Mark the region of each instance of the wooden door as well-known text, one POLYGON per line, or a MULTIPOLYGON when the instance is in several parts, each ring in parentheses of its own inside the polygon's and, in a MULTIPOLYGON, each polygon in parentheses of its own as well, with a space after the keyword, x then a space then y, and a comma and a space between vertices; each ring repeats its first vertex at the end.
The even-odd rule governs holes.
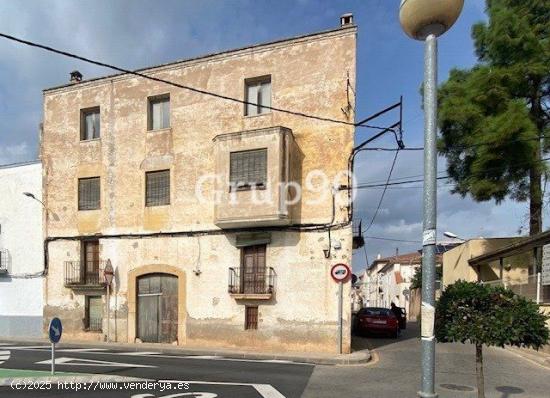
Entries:
POLYGON ((266 272, 265 255, 266 245, 257 245, 243 248, 242 264, 241 271, 242 276, 241 277, 243 289, 243 293, 248 294, 262 294, 266 292, 266 272))
POLYGON ((144 342, 154 342, 171 343, 177 340, 178 308, 178 280, 176 276, 165 274, 151 274, 140 277, 137 282, 138 287, 137 296, 137 337, 144 342))

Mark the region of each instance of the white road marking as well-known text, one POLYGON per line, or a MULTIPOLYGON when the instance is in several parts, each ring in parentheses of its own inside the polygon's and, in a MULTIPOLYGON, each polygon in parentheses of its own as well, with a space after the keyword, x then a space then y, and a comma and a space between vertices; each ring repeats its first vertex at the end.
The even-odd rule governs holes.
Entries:
POLYGON ((185 383, 189 384, 212 385, 218 385, 241 386, 249 386, 255 388, 258 393, 264 398, 287 398, 271 385, 267 384, 238 383, 230 382, 215 382, 199 381, 159 380, 159 382, 164 383, 185 383))
MULTIPOLYGON (((92 348, 88 349, 76 349, 59 349, 56 351, 64 351, 87 354, 107 355, 116 356, 152 356, 160 358, 177 359, 190 359, 223 361, 238 362, 263 363, 315 366, 313 363, 297 362, 288 360, 266 359, 267 360, 255 359, 227 358, 222 356, 212 355, 168 355, 157 352, 142 352, 138 351, 124 352, 103 352, 109 349, 92 348)), ((14 350, 34 350, 38 351, 51 350, 51 346, 12 346, 8 347, 2 347, 2 348, 14 350)))
POLYGON ((107 351, 107 349, 97 348, 72 348, 70 349, 56 349, 56 352, 96 352, 107 351))
POLYGON ((2 364, 10 358, 10 351, 5 350, 1 350, 0 353, 0 364, 2 364))
POLYGON ((143 356, 156 355, 154 356, 161 354, 160 352, 138 352, 132 351, 134 352, 124 352, 108 353, 105 354, 112 354, 130 356, 143 356))
MULTIPOLYGON (((122 363, 116 362, 105 361, 85 359, 81 358, 76 358, 62 357, 55 359, 55 364, 58 365, 85 366, 117 367, 147 368, 157 368, 157 366, 137 364, 122 363)), ((37 362, 35 364, 40 364, 51 365, 51 359, 43 361, 37 362)))
MULTIPOLYGON (((213 393, 199 392, 189 392, 185 393, 179 393, 163 396, 158 398, 172 398, 183 397, 204 398, 217 398, 218 396, 219 395, 213 393)), ((155 395, 151 394, 138 394, 136 395, 132 395, 131 398, 146 398, 155 397, 155 395)))

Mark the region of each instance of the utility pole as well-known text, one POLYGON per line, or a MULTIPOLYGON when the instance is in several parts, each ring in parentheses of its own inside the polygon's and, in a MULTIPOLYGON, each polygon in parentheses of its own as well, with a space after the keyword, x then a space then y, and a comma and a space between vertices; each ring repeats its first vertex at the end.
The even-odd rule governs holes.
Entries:
POLYGON ((436 398, 435 387, 435 338, 434 331, 435 309, 435 277, 437 194, 437 89, 437 37, 443 34, 456 22, 463 8, 464 0, 402 0, 400 7, 400 22, 405 33, 413 39, 425 41, 424 102, 425 124, 424 147, 424 180, 423 203, 423 224, 422 291, 421 323, 422 365, 421 390, 417 394, 423 398, 436 398))

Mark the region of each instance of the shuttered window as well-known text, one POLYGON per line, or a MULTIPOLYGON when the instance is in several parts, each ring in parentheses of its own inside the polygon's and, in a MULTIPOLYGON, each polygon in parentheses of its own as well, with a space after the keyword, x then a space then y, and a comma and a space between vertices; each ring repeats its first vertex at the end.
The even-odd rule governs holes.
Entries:
POLYGON ((265 186, 267 178, 267 149, 259 149, 246 151, 234 152, 230 153, 230 182, 232 187, 247 188, 253 186, 265 186))
POLYGON ((270 109, 265 107, 271 107, 271 76, 263 76, 265 77, 254 78, 245 80, 245 86, 246 100, 245 115, 248 116, 252 116, 262 114, 269 113, 270 109))
POLYGON ((163 95, 149 98, 148 121, 148 130, 155 130, 162 129, 170 127, 170 99, 169 95, 163 95))
POLYGON ((246 306, 245 309, 245 330, 254 330, 258 329, 258 306, 246 306))
POLYGON ((146 206, 155 206, 170 205, 170 170, 162 170, 164 171, 146 172, 146 206))
POLYGON ((103 313, 103 305, 101 296, 86 296, 86 305, 85 328, 89 331, 102 331, 103 313))
POLYGON ((82 141, 96 139, 100 138, 100 107, 95 107, 93 108, 85 109, 81 111, 81 130, 80 137, 82 141))
POLYGON ((92 178, 83 178, 78 180, 78 210, 95 210, 100 208, 100 177, 94 177, 92 178))

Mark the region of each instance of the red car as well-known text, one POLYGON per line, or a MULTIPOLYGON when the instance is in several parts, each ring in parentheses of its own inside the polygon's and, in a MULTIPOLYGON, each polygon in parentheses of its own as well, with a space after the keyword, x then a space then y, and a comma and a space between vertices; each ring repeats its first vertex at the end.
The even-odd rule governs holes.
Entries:
POLYGON ((360 334, 384 334, 389 335, 394 338, 398 338, 400 329, 398 320, 394 313, 389 309, 385 308, 368 307, 359 310, 356 316, 356 331, 360 334))

